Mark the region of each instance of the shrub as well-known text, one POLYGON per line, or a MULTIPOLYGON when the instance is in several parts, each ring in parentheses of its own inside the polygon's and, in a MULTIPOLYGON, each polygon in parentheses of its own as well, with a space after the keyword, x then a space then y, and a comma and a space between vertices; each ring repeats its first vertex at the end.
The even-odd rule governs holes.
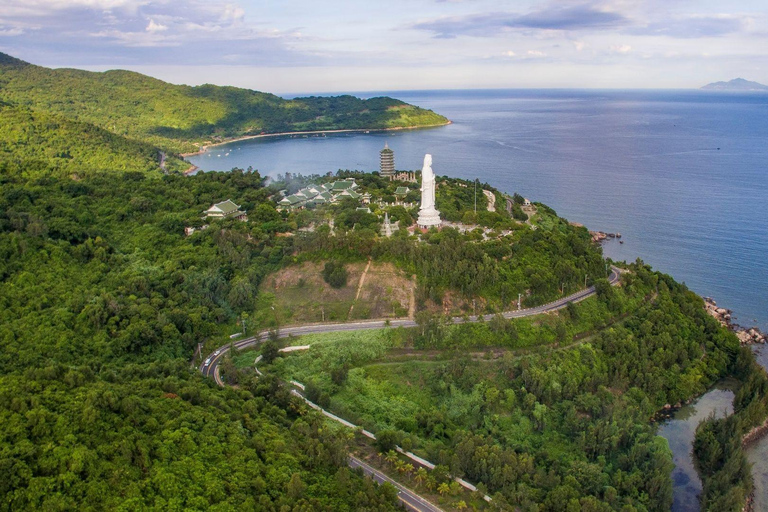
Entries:
POLYGON ((348 273, 343 263, 335 261, 330 261, 325 264, 322 274, 324 281, 334 288, 340 288, 346 286, 348 277, 348 273))

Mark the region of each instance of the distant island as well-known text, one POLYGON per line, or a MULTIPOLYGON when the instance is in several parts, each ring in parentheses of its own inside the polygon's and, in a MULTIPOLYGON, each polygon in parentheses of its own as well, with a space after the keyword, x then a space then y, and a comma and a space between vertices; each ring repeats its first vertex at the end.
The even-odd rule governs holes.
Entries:
POLYGON ((722 81, 711 83, 701 87, 702 90, 719 91, 768 91, 768 86, 752 81, 746 80, 742 78, 737 78, 726 82, 722 81))

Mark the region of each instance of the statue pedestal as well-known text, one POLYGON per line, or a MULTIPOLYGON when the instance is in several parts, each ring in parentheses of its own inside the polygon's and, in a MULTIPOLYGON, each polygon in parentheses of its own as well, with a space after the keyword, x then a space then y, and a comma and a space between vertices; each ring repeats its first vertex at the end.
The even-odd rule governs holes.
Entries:
POLYGON ((417 221, 417 225, 421 228, 428 228, 441 225, 440 212, 433 208, 426 210, 421 210, 417 221))

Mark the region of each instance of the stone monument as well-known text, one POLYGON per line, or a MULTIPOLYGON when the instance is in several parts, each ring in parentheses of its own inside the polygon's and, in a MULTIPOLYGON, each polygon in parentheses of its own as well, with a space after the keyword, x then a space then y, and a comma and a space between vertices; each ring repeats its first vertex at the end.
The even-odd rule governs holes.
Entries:
POLYGON ((441 225, 440 213, 435 207, 435 175, 431 168, 432 158, 430 154, 426 154, 424 160, 422 171, 421 198, 421 204, 417 224, 420 228, 427 228, 441 225))

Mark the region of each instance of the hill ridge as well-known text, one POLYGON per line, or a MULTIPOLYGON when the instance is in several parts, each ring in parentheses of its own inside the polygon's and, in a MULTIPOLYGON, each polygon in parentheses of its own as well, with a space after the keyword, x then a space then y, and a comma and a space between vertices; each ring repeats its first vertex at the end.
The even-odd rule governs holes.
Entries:
POLYGON ((202 145, 248 135, 315 130, 346 129, 377 129, 434 126, 448 123, 446 117, 389 97, 362 99, 351 96, 315 97, 284 99, 270 93, 228 86, 205 85, 193 86, 172 84, 150 76, 127 70, 114 70, 95 72, 70 68, 51 69, 27 63, 3 53, 0 60, 0 100, 37 110, 49 112, 93 124, 117 134, 149 143, 171 153, 195 152, 202 145))

